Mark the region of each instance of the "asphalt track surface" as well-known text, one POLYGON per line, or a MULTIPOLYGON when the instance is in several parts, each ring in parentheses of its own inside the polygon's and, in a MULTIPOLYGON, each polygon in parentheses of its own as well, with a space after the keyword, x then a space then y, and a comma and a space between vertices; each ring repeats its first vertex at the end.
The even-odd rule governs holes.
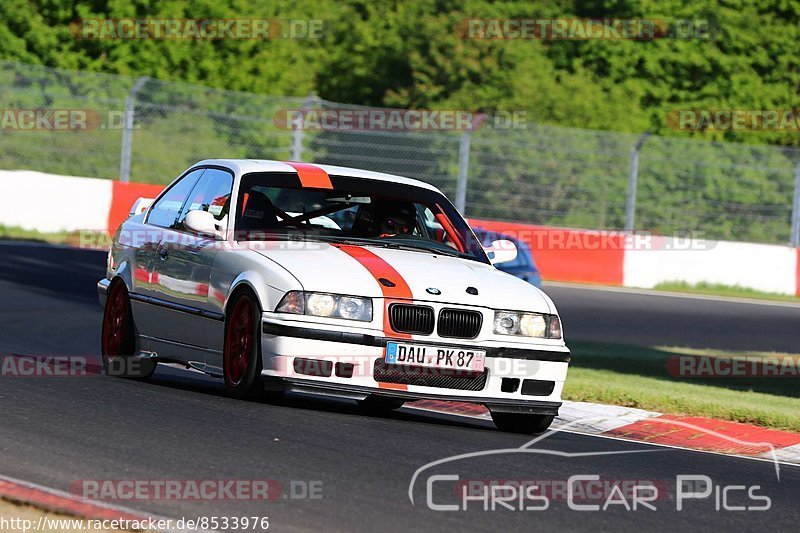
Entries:
POLYGON ((769 302, 740 301, 687 295, 663 294, 653 291, 640 291, 545 284, 544 290, 554 301, 561 315, 567 341, 573 340, 642 345, 676 346, 743 351, 772 351, 794 353, 800 352, 800 305, 769 302))
MULTIPOLYGON (((171 517, 269 516, 270 530, 392 531, 583 530, 761 530, 788 531, 796 529, 797 495, 800 491, 800 468, 781 464, 779 480, 773 463, 559 432, 534 445, 535 453, 496 453, 447 462, 422 471, 411 489, 416 504, 411 503, 408 488, 416 471, 430 462, 461 454, 518 448, 528 441, 525 437, 499 432, 488 423, 403 409, 385 417, 365 416, 350 403, 294 397, 279 405, 227 399, 220 384, 195 373, 161 367, 149 382, 134 382, 102 376, 63 378, 0 378, 0 473, 66 491, 77 480, 240 480, 267 479, 279 481, 283 489, 276 501, 260 502, 235 500, 195 501, 142 500, 121 502, 130 508, 171 517), (428 508, 426 482, 431 474, 458 475, 461 480, 534 480, 564 483, 572 475, 598 475, 605 480, 628 480, 636 484, 654 484, 662 489, 654 511, 642 507, 635 511, 616 505, 603 512, 575 511, 555 495, 546 510, 483 510, 483 502, 469 502, 467 511, 435 511, 428 508), (761 486, 754 493, 770 497, 769 511, 716 510, 715 496, 686 502, 682 511, 676 511, 675 489, 677 475, 707 475, 717 485, 761 486), (293 499, 288 487, 321 481, 321 499, 293 499), (620 452, 614 455, 552 455, 548 451, 562 454, 620 452)), ((98 354, 101 311, 96 300, 95 283, 102 274, 105 254, 52 247, 2 244, 0 248, 0 354, 98 354)), ((576 338, 583 323, 598 331, 615 337, 621 327, 601 305, 605 298, 624 300, 624 295, 591 297, 584 316, 568 290, 550 290, 576 338), (607 329, 593 323, 592 315, 602 312, 607 329)), ((457 504, 454 482, 437 482, 432 493, 436 503, 457 504)), ((731 491, 730 505, 763 505, 731 491)), ((750 311, 750 319, 767 308, 750 311)), ((629 316, 643 314, 633 306, 629 316)))

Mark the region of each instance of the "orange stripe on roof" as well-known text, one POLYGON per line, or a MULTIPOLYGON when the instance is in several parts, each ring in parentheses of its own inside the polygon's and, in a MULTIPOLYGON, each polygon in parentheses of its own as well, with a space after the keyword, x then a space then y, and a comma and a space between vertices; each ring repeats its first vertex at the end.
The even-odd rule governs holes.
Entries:
POLYGON ((287 162, 285 163, 293 167, 297 172, 303 187, 308 188, 333 189, 333 186, 329 176, 322 168, 311 164, 291 162, 287 162))

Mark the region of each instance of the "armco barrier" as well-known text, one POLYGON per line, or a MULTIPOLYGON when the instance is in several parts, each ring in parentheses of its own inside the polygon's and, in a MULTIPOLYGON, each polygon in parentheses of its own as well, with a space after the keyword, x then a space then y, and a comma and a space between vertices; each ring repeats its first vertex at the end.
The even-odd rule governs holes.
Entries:
MULTIPOLYGON (((529 244, 544 280, 650 288, 661 282, 676 281, 718 283, 800 296, 800 250, 782 246, 732 242, 703 241, 702 246, 685 249, 685 242, 680 246, 665 237, 654 237, 648 248, 632 246, 621 232, 557 228, 510 222, 470 219, 472 225, 500 233, 510 234, 529 244)), ((0 191, 7 202, 0 214, 0 224, 45 232, 84 230, 114 231, 127 216, 135 200, 140 197, 155 197, 164 186, 47 174, 31 171, 4 171, 0 172, 0 191)))
POLYGON ((112 192, 113 182, 109 180, 47 174, 35 171, 17 170, 13 171, 4 170, 0 172, 0 191, 5 203, 0 213, 0 224, 45 232, 70 231, 84 229, 105 229, 107 224, 109 207, 112 201, 112 192))
POLYGON ((668 237, 652 237, 649 248, 626 250, 624 258, 624 285, 633 287, 650 288, 664 282, 684 282, 691 285, 703 283, 745 287, 766 292, 795 295, 797 291, 797 250, 791 247, 784 246, 721 241, 696 241, 695 245, 687 248, 684 243, 668 237))

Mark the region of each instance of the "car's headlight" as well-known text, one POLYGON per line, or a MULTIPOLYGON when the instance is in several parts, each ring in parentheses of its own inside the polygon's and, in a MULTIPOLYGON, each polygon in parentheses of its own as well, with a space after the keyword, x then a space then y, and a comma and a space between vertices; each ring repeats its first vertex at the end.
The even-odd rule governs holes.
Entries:
POLYGON ((556 315, 533 313, 527 313, 508 311, 495 311, 494 328, 494 334, 511 335, 540 338, 561 338, 561 327, 559 317, 556 315))
POLYGON ((282 299, 274 311, 278 312, 296 314, 301 314, 324 317, 339 318, 351 320, 372 321, 372 300, 368 298, 324 293, 299 291, 289 291, 282 299))

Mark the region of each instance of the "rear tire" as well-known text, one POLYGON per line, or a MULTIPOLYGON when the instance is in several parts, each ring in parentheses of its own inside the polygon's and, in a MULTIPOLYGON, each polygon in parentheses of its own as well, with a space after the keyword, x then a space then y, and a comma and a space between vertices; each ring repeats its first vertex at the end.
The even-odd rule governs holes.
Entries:
POLYGON ((262 369, 260 327, 261 311, 256 298, 249 290, 243 290, 235 298, 226 317, 223 362, 223 371, 226 390, 231 397, 261 400, 264 396, 264 386, 261 380, 261 373, 262 369))
POLYGON ((492 419, 496 426, 500 431, 530 435, 539 434, 547 430, 554 419, 554 415, 538 415, 532 414, 510 413, 491 412, 492 419))
POLYGON ((380 396, 371 395, 362 400, 357 400, 360 409, 369 414, 379 415, 387 413, 403 406, 405 402, 405 400, 380 396))
POLYGON ((154 372, 158 363, 154 359, 136 357, 137 348, 134 322, 129 298, 125 283, 118 281, 111 285, 108 294, 104 311, 101 339, 102 362, 107 375, 131 379, 148 379, 154 372))

